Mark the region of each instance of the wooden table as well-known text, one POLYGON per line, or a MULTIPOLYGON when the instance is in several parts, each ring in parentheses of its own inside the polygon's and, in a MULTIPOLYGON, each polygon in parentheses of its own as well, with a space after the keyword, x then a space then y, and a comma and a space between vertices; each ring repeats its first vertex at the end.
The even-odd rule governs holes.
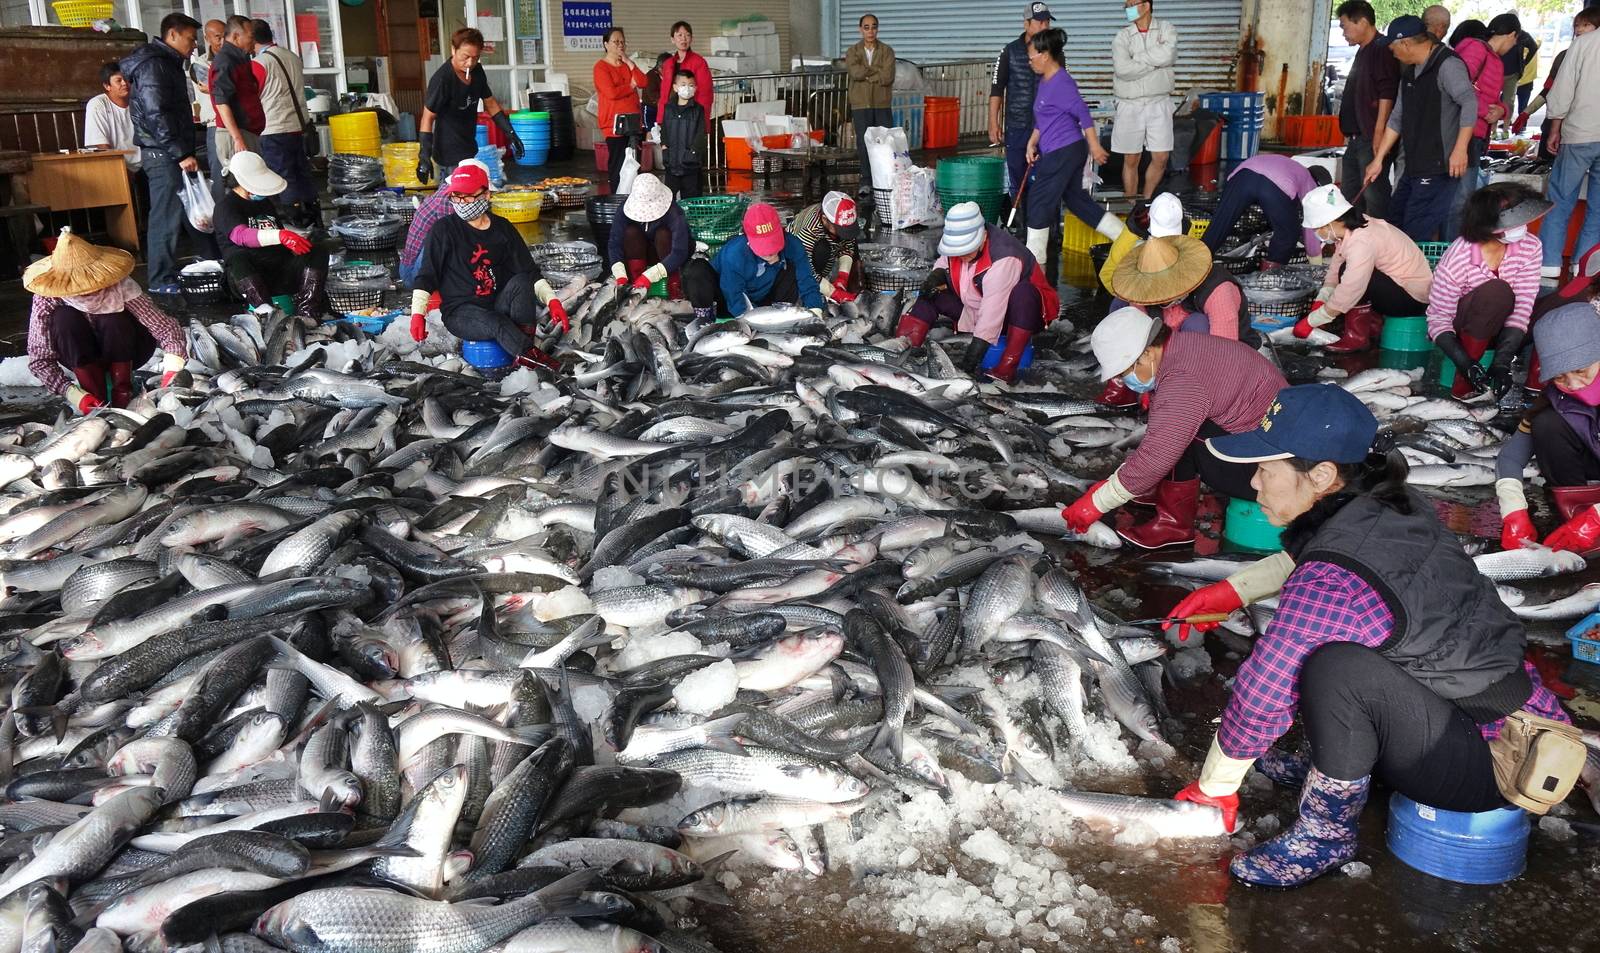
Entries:
POLYGON ((131 252, 140 250, 129 177, 123 149, 98 151, 62 153, 37 153, 32 156, 33 168, 27 173, 18 176, 17 188, 25 201, 45 206, 55 213, 100 207, 105 210, 108 232, 114 244, 131 252))

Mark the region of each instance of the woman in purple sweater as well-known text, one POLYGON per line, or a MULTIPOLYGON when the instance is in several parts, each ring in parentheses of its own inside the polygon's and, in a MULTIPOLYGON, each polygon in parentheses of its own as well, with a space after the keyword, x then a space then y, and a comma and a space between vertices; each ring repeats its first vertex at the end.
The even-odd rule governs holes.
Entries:
POLYGON ((1100 143, 1094 124, 1074 79, 1064 68, 1065 31, 1051 28, 1034 35, 1028 43, 1028 57, 1031 69, 1041 77, 1033 106, 1034 128, 1025 153, 1032 173, 1026 188, 1027 247, 1041 265, 1048 260, 1049 234, 1063 201, 1077 217, 1113 241, 1122 233, 1122 222, 1095 203, 1083 186, 1084 165, 1091 156, 1097 165, 1107 162, 1110 156, 1100 143))

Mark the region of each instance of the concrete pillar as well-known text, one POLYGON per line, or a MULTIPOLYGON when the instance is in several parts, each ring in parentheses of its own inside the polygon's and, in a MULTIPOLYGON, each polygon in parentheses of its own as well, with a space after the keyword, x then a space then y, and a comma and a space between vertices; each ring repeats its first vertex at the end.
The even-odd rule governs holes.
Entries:
POLYGON ((824 5, 822 0, 790 0, 790 48, 792 57, 816 57, 823 54, 824 33, 823 18, 824 5))
POLYGON ((1316 111, 1327 52, 1329 25, 1332 21, 1333 0, 1243 0, 1241 57, 1237 74, 1242 79, 1254 75, 1254 82, 1242 87, 1265 93, 1266 119, 1262 138, 1278 138, 1278 121, 1282 116, 1312 114, 1316 111))

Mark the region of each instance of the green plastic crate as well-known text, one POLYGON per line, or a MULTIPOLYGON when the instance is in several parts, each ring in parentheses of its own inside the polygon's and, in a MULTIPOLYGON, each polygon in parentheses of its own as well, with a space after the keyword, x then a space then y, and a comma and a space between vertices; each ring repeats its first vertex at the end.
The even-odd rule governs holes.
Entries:
POLYGON ((1436 267, 1451 243, 1441 242, 1419 242, 1418 246, 1431 268, 1436 267))

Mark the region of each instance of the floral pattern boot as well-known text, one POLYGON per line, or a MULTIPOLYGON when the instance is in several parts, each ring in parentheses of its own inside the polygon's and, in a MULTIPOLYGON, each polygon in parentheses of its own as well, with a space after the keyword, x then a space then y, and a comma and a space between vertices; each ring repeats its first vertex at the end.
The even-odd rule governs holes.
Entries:
POLYGON ((1310 769, 1310 759, 1308 754, 1300 751, 1286 751, 1277 747, 1271 747, 1256 761, 1253 767, 1276 784, 1287 787, 1302 787, 1310 769))
POLYGON ((1267 842, 1233 858, 1229 870, 1236 879, 1257 886, 1284 887, 1299 886, 1352 859, 1356 853, 1358 820, 1370 792, 1371 776, 1351 781, 1332 780, 1312 766, 1301 794, 1298 819, 1290 828, 1267 842))

